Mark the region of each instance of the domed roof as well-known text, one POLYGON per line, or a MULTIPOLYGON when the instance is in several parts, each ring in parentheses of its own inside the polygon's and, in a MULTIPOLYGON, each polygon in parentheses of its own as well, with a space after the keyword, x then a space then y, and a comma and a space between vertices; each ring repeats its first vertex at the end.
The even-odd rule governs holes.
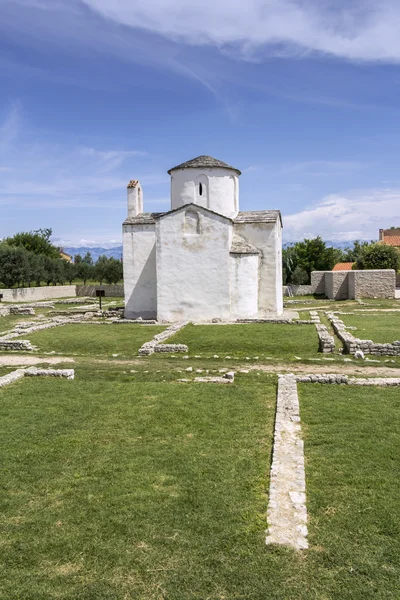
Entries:
POLYGON ((198 168, 222 168, 231 170, 235 172, 239 175, 241 175, 241 171, 231 166, 224 162, 207 155, 202 155, 195 158, 174 167, 169 170, 168 174, 175 170, 181 169, 198 168))

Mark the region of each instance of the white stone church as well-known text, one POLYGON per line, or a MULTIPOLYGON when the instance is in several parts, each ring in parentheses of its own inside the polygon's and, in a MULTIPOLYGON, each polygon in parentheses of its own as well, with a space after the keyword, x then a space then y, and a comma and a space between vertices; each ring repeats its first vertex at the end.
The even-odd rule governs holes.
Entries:
POLYGON ((282 284, 282 220, 279 210, 239 211, 239 170, 209 156, 201 156, 168 170, 171 177, 171 210, 160 213, 143 213, 143 193, 139 181, 133 180, 128 184, 128 216, 123 225, 123 251, 125 310, 125 318, 155 318, 160 321, 170 322, 184 320, 207 321, 214 319, 231 320, 281 315, 283 311, 282 284))

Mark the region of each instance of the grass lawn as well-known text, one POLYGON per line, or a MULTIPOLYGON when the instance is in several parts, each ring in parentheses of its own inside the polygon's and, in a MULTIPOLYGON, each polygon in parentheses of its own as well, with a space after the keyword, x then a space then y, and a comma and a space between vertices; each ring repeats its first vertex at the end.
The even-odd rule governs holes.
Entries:
POLYGON ((10 373, 11 372, 16 370, 18 368, 16 367, 5 367, 0 365, 0 377, 1 377, 10 373))
POLYGON ((0 317, 0 334, 4 333, 9 330, 13 328, 17 323, 30 322, 35 318, 33 315, 8 315, 4 317, 0 317))
POLYGON ((154 335, 164 330, 166 326, 151 326, 131 324, 127 325, 98 325, 72 324, 33 333, 29 335, 29 340, 43 352, 53 351, 66 355, 103 356, 110 356, 117 353, 120 358, 131 358, 137 355, 139 349, 144 342, 151 340, 154 335))
POLYGON ((255 324, 225 325, 189 325, 168 340, 168 343, 180 343, 187 344, 191 355, 200 354, 204 357, 211 357, 216 354, 222 358, 226 355, 233 357, 250 357, 259 356, 260 359, 267 357, 293 360, 295 356, 318 356, 318 337, 314 325, 255 324))
POLYGON ((171 599, 244 598, 251 600, 288 597, 282 587, 291 567, 299 562, 294 553, 283 549, 270 549, 264 545, 269 467, 274 418, 275 382, 271 377, 261 385, 244 381, 231 386, 189 385, 162 382, 138 383, 127 373, 103 370, 81 370, 74 381, 26 379, 0 391, 0 457, 2 489, 0 500, 0 598, 39 600, 58 598, 74 600, 125 599, 149 600, 167 598, 171 599))
POLYGON ((315 593, 310 593, 310 598, 343 599, 355 600, 400 598, 400 498, 398 484, 400 473, 400 442, 398 425, 400 418, 400 395, 398 389, 361 388, 312 384, 300 386, 300 401, 303 432, 305 439, 307 493, 310 522, 310 543, 309 560, 320 573, 315 593))
POLYGON ((345 324, 357 327, 357 330, 350 330, 353 335, 362 339, 370 339, 378 343, 389 343, 400 339, 400 313, 392 312, 394 313, 380 313, 377 317, 375 312, 373 316, 367 313, 362 313, 351 315, 339 315, 345 324))

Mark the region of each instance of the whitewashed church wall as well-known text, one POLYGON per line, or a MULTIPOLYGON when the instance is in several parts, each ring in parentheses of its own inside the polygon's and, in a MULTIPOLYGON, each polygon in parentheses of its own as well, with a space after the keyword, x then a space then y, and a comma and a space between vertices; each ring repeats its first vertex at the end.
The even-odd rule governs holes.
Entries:
POLYGON ((256 318, 258 315, 258 279, 259 259, 259 255, 239 254, 230 254, 230 261, 231 299, 231 318, 235 319, 242 318, 256 318))
POLYGON ((247 239, 250 243, 261 251, 259 275, 259 285, 258 306, 259 316, 268 313, 275 313, 280 316, 283 312, 281 258, 280 254, 281 248, 281 238, 277 231, 278 224, 274 223, 235 223, 235 232, 247 239))
POLYGON ((232 219, 238 213, 239 183, 239 179, 236 173, 232 170, 220 168, 204 169, 196 169, 184 169, 173 171, 171 175, 171 209, 179 208, 185 204, 194 203, 219 213, 232 219), (202 196, 199 195, 199 183, 201 183, 203 192, 202 196))
POLYGON ((156 222, 157 248, 157 292, 158 320, 163 321, 193 320, 204 321, 214 318, 230 319, 230 273, 229 252, 232 236, 232 224, 222 217, 191 208, 167 215, 156 222), (198 234, 194 221, 193 212, 198 214, 198 234))
POLYGON ((276 243, 277 243, 275 255, 275 269, 276 277, 275 281, 276 299, 277 314, 279 315, 283 314, 283 289, 282 285, 283 279, 282 256, 282 226, 279 219, 275 226, 276 236, 276 243))
POLYGON ((132 318, 141 317, 146 318, 155 318, 157 310, 156 252, 155 245, 155 224, 142 224, 140 225, 124 225, 123 230, 124 281, 125 307, 125 318, 132 318))

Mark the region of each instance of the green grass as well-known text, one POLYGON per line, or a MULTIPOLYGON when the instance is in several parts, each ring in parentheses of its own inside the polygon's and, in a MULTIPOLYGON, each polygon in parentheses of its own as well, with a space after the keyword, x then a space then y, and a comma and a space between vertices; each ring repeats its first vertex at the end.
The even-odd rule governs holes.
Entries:
POLYGON ((400 449, 397 426, 400 416, 399 390, 310 385, 300 385, 301 414, 305 446, 310 550, 299 554, 286 548, 265 546, 267 496, 276 391, 275 378, 263 373, 238 374, 233 385, 179 384, 177 367, 161 370, 156 362, 148 361, 131 373, 129 367, 79 365, 74 381, 26 378, 0 391, 0 600, 279 600, 398 600, 400 588, 400 498, 398 492, 400 449))
POLYGON ((28 322, 32 321, 35 317, 34 315, 8 315, 4 317, 0 317, 0 334, 5 332, 11 329, 18 323, 28 322))
POLYGON ((270 590, 269 598, 286 598, 282 592, 283 576, 297 560, 293 552, 265 548, 264 541, 268 480, 275 400, 275 383, 271 379, 261 385, 243 383, 229 386, 187 385, 160 382, 136 383, 130 375, 105 369, 101 371, 85 370, 73 381, 26 379, 0 391, 0 456, 2 491, 0 498, 0 598, 39 600, 58 598, 75 600, 124 599, 149 600, 167 598, 171 600, 217 598, 264 599, 266 589, 270 590))
POLYGON ((49 352, 54 351, 61 354, 68 355, 97 356, 110 356, 115 353, 121 358, 131 358, 137 355, 139 349, 144 342, 151 340, 154 335, 164 330, 166 326, 150 326, 130 324, 126 325, 93 325, 77 324, 75 325, 67 325, 30 334, 28 339, 43 352, 49 352))
POLYGON ((354 336, 363 339, 370 339, 378 343, 389 343, 400 339, 400 313, 373 313, 373 317, 370 313, 361 313, 352 315, 339 315, 345 324, 357 327, 357 330, 349 330, 354 336))
POLYGON ((318 337, 314 325, 253 324, 227 325, 189 325, 168 340, 168 343, 178 343, 187 344, 191 355, 200 354, 204 357, 211 357, 218 354, 222 359, 225 355, 242 358, 247 356, 252 359, 257 355, 261 360, 267 356, 273 358, 293 360, 295 356, 318 356, 318 337))
POLYGON ((0 365, 0 377, 1 377, 8 374, 13 371, 17 369, 17 367, 5 367, 0 365))
POLYGON ((400 472, 400 440, 398 430, 400 415, 400 394, 397 388, 386 389, 320 385, 300 385, 301 418, 305 443, 307 493, 310 522, 310 559, 320 574, 315 592, 310 593, 310 598, 351 600, 366 599, 396 599, 400 597, 400 497, 398 487, 400 472))

